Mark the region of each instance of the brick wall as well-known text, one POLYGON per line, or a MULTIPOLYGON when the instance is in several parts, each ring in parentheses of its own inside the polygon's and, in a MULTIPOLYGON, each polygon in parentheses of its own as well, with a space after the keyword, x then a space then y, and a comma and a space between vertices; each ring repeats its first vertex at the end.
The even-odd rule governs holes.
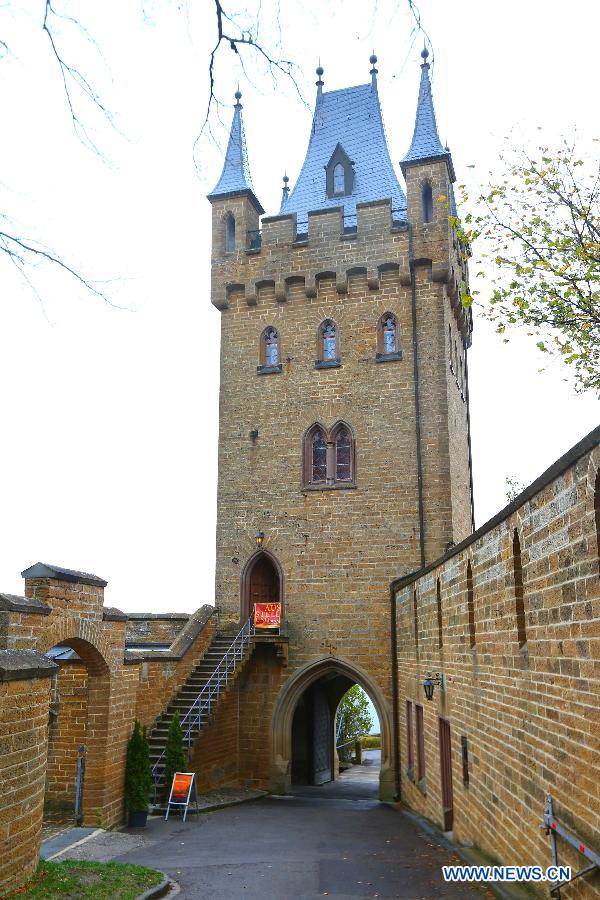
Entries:
MULTIPOLYGON (((454 835, 461 843, 474 844, 503 863, 550 865, 549 839, 540 831, 546 794, 553 796, 555 814, 572 831, 600 853, 600 588, 595 503, 596 478, 600 457, 598 429, 557 463, 506 510, 422 574, 399 580, 396 597, 403 798, 409 805, 443 826, 439 717, 451 723, 454 835), (406 699, 423 707, 426 774, 421 784, 407 775, 406 699), (433 701, 426 702, 422 686, 426 672, 444 673, 449 680, 445 691, 436 687, 433 701), (470 645, 467 564, 471 563, 475 643, 470 645), (526 642, 520 647, 517 600, 522 582, 526 642), (464 785, 461 758, 461 738, 468 741, 469 781, 464 785), (522 575, 515 574, 515 530, 520 542, 522 575), (442 647, 438 622, 438 582, 441 605, 442 647), (415 639, 414 594, 416 591, 418 643, 415 639)), ((599 897, 600 881, 583 879, 564 892, 567 897, 599 897)), ((561 843, 561 859, 578 867, 581 861, 561 843)))
POLYGON ((38 654, 29 652, 0 651, 0 827, 0 897, 17 888, 32 875, 37 864, 40 844, 47 754, 48 711, 50 692, 50 677, 56 666, 38 654))
POLYGON ((126 643, 138 642, 161 643, 171 643, 177 637, 188 621, 190 614, 148 614, 140 613, 138 614, 127 614, 126 629, 126 643))
POLYGON ((86 742, 88 674, 86 664, 76 661, 65 660, 59 663, 59 669, 52 686, 48 743, 48 762, 45 801, 46 808, 74 809, 78 748, 86 742))

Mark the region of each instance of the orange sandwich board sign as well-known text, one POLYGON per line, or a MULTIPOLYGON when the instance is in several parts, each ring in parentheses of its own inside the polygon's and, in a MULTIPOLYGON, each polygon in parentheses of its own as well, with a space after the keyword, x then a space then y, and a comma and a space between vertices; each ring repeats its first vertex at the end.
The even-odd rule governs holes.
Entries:
POLYGON ((266 602, 264 603, 255 603, 254 608, 254 623, 256 628, 279 628, 281 621, 281 603, 266 602))
POLYGON ((167 820, 172 807, 183 807, 183 821, 185 822, 190 802, 194 802, 196 806, 196 812, 199 813, 195 779, 195 773, 189 773, 175 772, 173 778, 173 782, 171 788, 165 817, 165 821, 167 820))

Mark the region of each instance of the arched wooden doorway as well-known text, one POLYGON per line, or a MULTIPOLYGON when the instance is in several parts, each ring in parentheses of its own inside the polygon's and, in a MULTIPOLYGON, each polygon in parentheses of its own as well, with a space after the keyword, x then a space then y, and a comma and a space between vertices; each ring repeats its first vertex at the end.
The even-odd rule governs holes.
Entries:
POLYGON ((255 603, 283 603, 283 581, 281 568, 277 560, 267 551, 259 551, 247 563, 242 576, 241 605, 241 615, 243 620, 247 619, 251 613, 255 603))

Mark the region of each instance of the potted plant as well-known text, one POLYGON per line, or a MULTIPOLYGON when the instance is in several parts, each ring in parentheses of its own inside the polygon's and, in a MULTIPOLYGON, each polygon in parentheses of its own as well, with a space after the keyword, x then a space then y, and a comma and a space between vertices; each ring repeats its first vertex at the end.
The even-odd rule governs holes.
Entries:
POLYGON ((163 781, 163 797, 166 802, 169 796, 174 774, 177 772, 187 771, 188 765, 183 742, 183 736, 180 721, 179 712, 175 711, 169 726, 165 750, 165 765, 163 781))
POLYGON ((146 823, 152 787, 149 746, 145 728, 141 728, 140 723, 136 718, 133 731, 128 743, 125 782, 125 799, 128 812, 130 827, 144 827, 146 823))

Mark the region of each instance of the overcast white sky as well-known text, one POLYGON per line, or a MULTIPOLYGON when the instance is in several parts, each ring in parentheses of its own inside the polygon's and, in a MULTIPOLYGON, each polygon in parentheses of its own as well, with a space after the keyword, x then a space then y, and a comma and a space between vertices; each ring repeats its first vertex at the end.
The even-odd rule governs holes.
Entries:
MULTIPOLYGON (((120 136, 98 125, 96 134, 111 163, 106 165, 74 139, 56 66, 40 27, 43 2, 24 2, 0 9, 0 34, 12 51, 0 64, 2 122, 0 210, 15 217, 23 234, 44 241, 91 275, 114 280, 107 290, 122 309, 111 308, 42 268, 33 275, 41 301, 25 286, 12 266, 0 258, 2 413, 0 591, 22 592, 21 569, 38 560, 91 571, 109 580, 107 603, 132 611, 190 611, 213 599, 217 429, 219 316, 209 299, 210 206, 205 197, 220 173, 223 147, 204 138, 197 147, 198 176, 191 149, 203 119, 207 97, 207 52, 213 38, 212 3, 197 3, 188 13, 167 0, 106 0, 84 21, 101 47, 108 71, 64 27, 58 31, 68 56, 86 64, 107 105, 116 112, 120 136)), ((548 141, 578 131, 582 156, 597 153, 597 61, 586 35, 597 35, 600 18, 595 4, 574 0, 568 5, 542 0, 493 2, 421 0, 420 9, 435 50, 434 97, 442 139, 449 141, 459 181, 474 183, 496 165, 505 134, 526 142, 541 126, 548 141)), ((476 516, 479 525, 504 505, 507 474, 528 483, 599 422, 597 399, 574 394, 559 363, 539 375, 542 358, 524 337, 504 347, 486 324, 477 320, 470 365, 476 516)), ((325 90, 367 82, 371 49, 377 51, 381 100, 393 161, 398 161, 410 142, 418 85, 421 41, 411 47, 410 20, 403 1, 380 0, 375 15, 370 2, 284 1, 281 20, 283 53, 299 64, 299 82, 312 107, 317 57, 325 68, 325 90)), ((284 168, 293 182, 303 159, 311 114, 285 83, 274 84, 247 58, 248 79, 240 75, 250 159, 256 193, 269 214, 277 211, 284 168)), ((231 103, 239 72, 225 49, 217 73, 220 97, 231 103)), ((271 23, 263 35, 268 44, 278 36, 271 23)), ((272 23, 271 0, 265 0, 266 21, 272 23)), ((221 112, 228 126, 232 109, 221 112)))

